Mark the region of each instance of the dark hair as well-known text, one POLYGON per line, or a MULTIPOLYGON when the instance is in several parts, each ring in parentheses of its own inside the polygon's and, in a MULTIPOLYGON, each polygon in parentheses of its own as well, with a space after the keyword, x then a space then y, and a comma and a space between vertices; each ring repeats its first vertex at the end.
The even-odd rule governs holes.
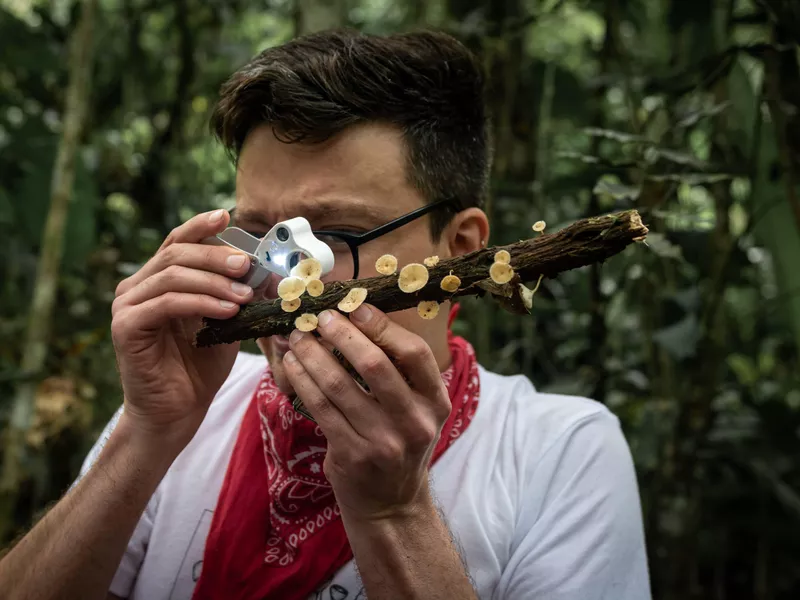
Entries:
POLYGON ((452 196, 455 202, 452 209, 435 212, 432 221, 433 237, 438 237, 455 212, 471 206, 481 207, 487 194, 491 143, 484 98, 484 76, 476 57, 457 40, 443 33, 427 31, 378 36, 339 29, 308 35, 262 52, 237 72, 221 87, 221 96, 210 121, 215 135, 237 157, 250 130, 261 124, 271 124, 283 142, 319 143, 356 124, 374 122, 391 123, 402 130, 407 147, 409 179, 429 202, 452 196))

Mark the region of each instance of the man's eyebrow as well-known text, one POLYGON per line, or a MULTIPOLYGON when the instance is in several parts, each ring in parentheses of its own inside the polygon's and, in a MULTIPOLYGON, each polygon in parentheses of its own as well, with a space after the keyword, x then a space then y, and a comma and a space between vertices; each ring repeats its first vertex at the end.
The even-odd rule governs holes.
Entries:
MULTIPOLYGON (((338 204, 328 203, 315 203, 297 206, 296 216, 302 216, 313 223, 320 218, 334 219, 346 216, 350 218, 365 218, 377 224, 390 220, 376 207, 372 207, 359 203, 338 204)), ((235 208, 233 216, 236 224, 245 223, 251 225, 258 225, 268 229, 275 224, 265 213, 257 210, 235 208)))

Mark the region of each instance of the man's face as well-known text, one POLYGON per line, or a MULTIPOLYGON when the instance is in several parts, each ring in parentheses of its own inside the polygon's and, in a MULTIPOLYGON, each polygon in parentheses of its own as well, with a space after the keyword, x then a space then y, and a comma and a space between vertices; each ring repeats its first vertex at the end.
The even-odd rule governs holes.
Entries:
MULTIPOLYGON (((237 172, 236 225, 251 232, 266 233, 276 222, 299 216, 307 218, 314 230, 339 230, 365 232, 422 206, 425 202, 420 194, 407 180, 403 141, 400 132, 388 126, 371 124, 351 128, 322 144, 309 145, 284 143, 278 140, 269 126, 261 126, 249 134, 240 155, 237 172)), ((375 262, 382 254, 394 254, 400 266, 435 254, 443 258, 448 251, 445 242, 435 243, 431 239, 429 217, 424 217, 359 247, 359 278, 376 276, 375 262)), ((424 321, 412 310, 391 313, 391 318, 430 343, 446 333, 447 311, 443 310, 434 321, 424 321)), ((287 335, 258 339, 258 344, 270 362, 276 382, 285 393, 291 391, 282 367, 282 358, 289 349, 287 335)), ((352 278, 351 261, 340 260, 324 281, 352 278)), ((276 298, 278 278, 273 275, 266 287, 265 298, 276 298)))

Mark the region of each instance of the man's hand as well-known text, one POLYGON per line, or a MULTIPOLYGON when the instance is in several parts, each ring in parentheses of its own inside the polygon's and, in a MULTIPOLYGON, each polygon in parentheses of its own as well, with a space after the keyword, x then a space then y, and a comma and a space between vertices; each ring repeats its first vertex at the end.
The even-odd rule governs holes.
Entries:
POLYGON ((249 264, 246 255, 227 247, 200 244, 202 239, 220 233, 227 225, 230 216, 223 210, 198 215, 172 231, 154 256, 136 273, 119 284, 112 307, 112 335, 124 393, 126 418, 134 424, 135 429, 166 443, 172 443, 178 452, 191 439, 202 421, 213 398, 232 368, 239 344, 198 349, 193 347, 193 334, 201 317, 228 318, 237 313, 240 305, 249 301, 254 293, 250 287, 234 281, 247 272, 249 264))
POLYGON ((287 375, 295 391, 319 425, 328 441, 328 450, 324 465, 325 473, 333 488, 340 509, 352 518, 371 520, 402 516, 428 502, 428 465, 442 427, 450 412, 451 404, 432 351, 421 338, 409 332, 372 306, 363 305, 351 315, 352 323, 335 311, 325 311, 320 315, 318 331, 322 339, 339 350, 368 384, 371 394, 364 391, 313 335, 294 331, 290 338, 292 351, 283 358, 287 375))

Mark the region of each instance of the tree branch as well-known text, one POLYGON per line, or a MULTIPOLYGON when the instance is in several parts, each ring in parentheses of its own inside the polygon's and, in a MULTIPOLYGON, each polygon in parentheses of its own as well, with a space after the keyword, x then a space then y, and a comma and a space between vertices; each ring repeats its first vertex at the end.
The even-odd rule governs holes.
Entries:
POLYGON ((636 210, 631 210, 615 214, 582 219, 559 231, 502 247, 487 248, 466 255, 444 260, 429 270, 429 281, 423 289, 413 294, 404 293, 397 286, 397 275, 392 275, 330 283, 318 298, 303 295, 301 308, 291 314, 282 311, 279 299, 247 305, 233 318, 226 320, 205 319, 203 327, 196 333, 195 344, 200 347, 292 332, 296 317, 303 313, 317 313, 335 307, 352 287, 362 287, 368 289, 367 302, 386 312, 408 309, 425 300, 447 301, 457 296, 475 295, 481 296, 487 292, 494 296, 511 312, 526 312, 522 304, 518 283, 538 280, 539 276, 552 278, 559 273, 605 260, 618 253, 633 242, 643 240, 648 231, 636 210), (508 284, 496 285, 489 278, 489 269, 493 263, 495 253, 502 248, 509 252, 516 277, 508 284), (451 272, 461 278, 461 286, 456 293, 445 292, 440 287, 441 280, 451 272))

